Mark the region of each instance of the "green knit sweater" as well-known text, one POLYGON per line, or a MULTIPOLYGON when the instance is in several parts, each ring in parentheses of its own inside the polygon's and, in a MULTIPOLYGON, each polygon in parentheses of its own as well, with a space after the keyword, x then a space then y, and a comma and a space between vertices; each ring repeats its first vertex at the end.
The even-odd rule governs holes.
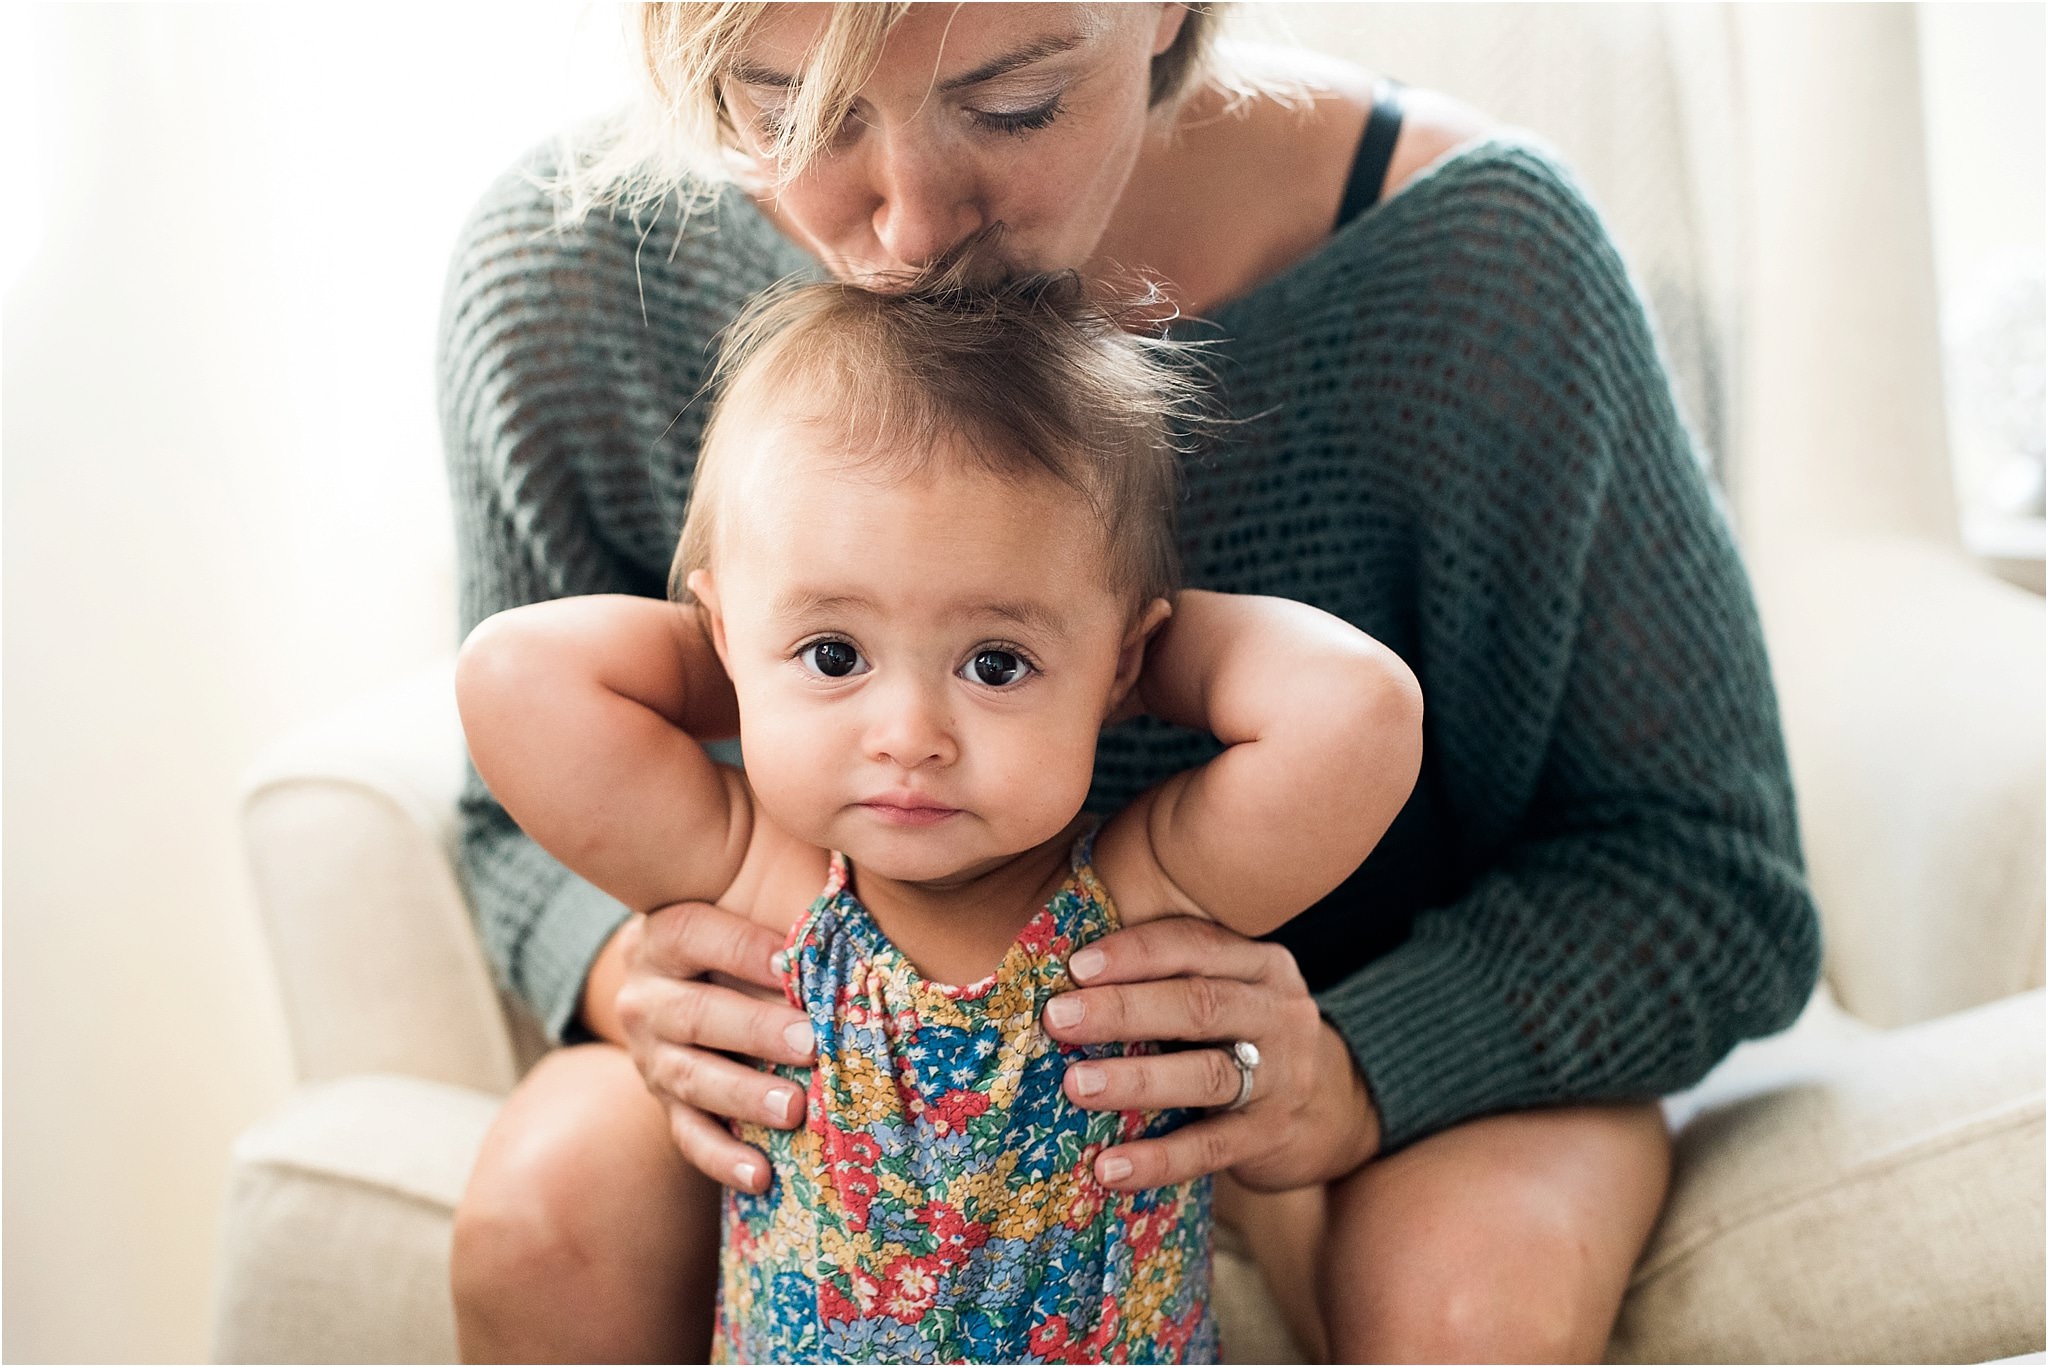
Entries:
MULTIPOLYGON (((1570 174, 1538 148, 1501 138, 1463 149, 1339 232, 1319 251, 1201 324, 1234 426, 1188 469, 1181 530, 1190 585, 1303 599, 1345 617, 1398 651, 1420 677, 1427 706, 1425 769, 1414 795, 1377 851, 1337 893, 1280 931, 1368 1079, 1391 1148, 1484 1112, 1566 1101, 1651 1096, 1689 1086, 1741 1039, 1783 1027, 1800 1009, 1818 974, 1819 929, 1802 870, 1787 763, 1758 618, 1730 533, 1678 414, 1639 298, 1602 224, 1570 174)), ((737 193, 687 226, 605 219, 556 235, 550 198, 516 171, 490 190, 462 234, 447 290, 440 362, 441 407, 459 541, 461 627, 528 600, 601 591, 661 596, 705 415, 696 395, 717 334, 750 295, 782 277, 818 269, 737 193)), ((462 868, 490 960, 557 1038, 571 1026, 587 967, 626 912, 530 843, 472 775, 463 804, 462 868)), ((1093 804, 1112 808, 1146 784, 1215 752, 1208 739, 1142 721, 1104 735, 1093 804)))

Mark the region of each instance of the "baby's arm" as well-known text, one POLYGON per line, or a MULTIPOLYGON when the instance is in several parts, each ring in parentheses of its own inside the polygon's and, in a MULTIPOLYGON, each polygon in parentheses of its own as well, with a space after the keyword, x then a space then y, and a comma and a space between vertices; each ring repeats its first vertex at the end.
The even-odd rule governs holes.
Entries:
POLYGON ((751 834, 751 798, 740 774, 710 761, 698 740, 735 734, 738 714, 730 685, 695 613, 664 601, 618 594, 547 601, 504 611, 480 623, 461 648, 456 675, 457 698, 472 757, 484 782, 523 829, 567 867, 638 912, 683 900, 712 900, 731 887, 751 834))
POLYGON ((1098 860, 1120 903, 1211 918, 1243 934, 1261 935, 1302 911, 1340 884, 1373 849, 1409 796, 1420 770, 1422 702, 1415 676, 1391 650, 1332 615, 1290 600, 1187 590, 1149 652, 1138 686, 1145 709, 1170 722, 1207 730, 1229 747, 1209 762, 1149 789, 1113 821, 1098 843, 1098 860))

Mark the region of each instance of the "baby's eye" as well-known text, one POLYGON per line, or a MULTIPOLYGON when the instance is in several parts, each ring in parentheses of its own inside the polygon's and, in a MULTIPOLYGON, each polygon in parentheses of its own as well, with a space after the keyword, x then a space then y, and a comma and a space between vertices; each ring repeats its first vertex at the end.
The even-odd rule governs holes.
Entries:
POLYGON ((830 678, 842 678, 864 670, 866 665, 857 648, 846 641, 828 638, 808 644, 799 650, 798 659, 813 673, 830 678))
POLYGON ((967 674, 980 683, 993 687, 1007 687, 1020 682, 1032 672, 1032 666, 1014 652, 1001 649, 984 649, 974 654, 966 667, 967 674))

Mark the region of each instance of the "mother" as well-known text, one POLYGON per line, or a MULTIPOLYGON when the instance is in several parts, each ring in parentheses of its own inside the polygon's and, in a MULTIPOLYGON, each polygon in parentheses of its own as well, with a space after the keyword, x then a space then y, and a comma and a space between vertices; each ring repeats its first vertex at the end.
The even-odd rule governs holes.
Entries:
MULTIPOLYGON (((1132 1188, 1227 1170, 1221 1210, 1247 1232, 1305 1341, 1337 1360, 1598 1358, 1665 1189, 1669 1145, 1653 1098, 1692 1083, 1740 1039, 1787 1024, 1813 984, 1819 954, 1770 680, 1752 600, 1616 252, 1567 171, 1455 103, 1295 53, 1225 77, 1205 7, 1172 4, 793 6, 706 3, 643 12, 653 142, 622 140, 595 160, 541 161, 499 182, 466 229, 449 286, 442 367, 445 432, 460 533, 464 627, 515 603, 578 592, 660 593, 702 417, 691 404, 714 336, 750 294, 795 271, 860 278, 925 263, 996 222, 1017 265, 1148 272, 1209 334, 1232 425, 1212 456, 1190 465, 1183 528, 1191 584, 1301 598, 1343 615, 1397 649, 1421 676, 1429 708, 1424 779, 1380 850, 1328 900, 1263 944, 1198 923, 1160 920, 1111 936, 1071 965, 1084 987, 1054 1002, 1045 1027, 1062 1040, 1254 1041, 1263 1058, 1250 1104, 1098 1159, 1103 1182, 1132 1188), (551 235, 559 188, 609 184, 629 165, 644 193, 551 235), (707 167, 736 182, 711 200, 707 167)), ((628 1360, 701 1354, 711 1307, 676 1304, 693 1262, 715 1259, 704 1174, 758 1189, 767 1170, 719 1118, 794 1123, 793 1097, 743 1058, 806 1061, 802 1015, 770 998, 772 936, 710 906, 677 905, 638 922, 539 853, 473 780, 465 797, 464 870, 498 971, 565 1043, 525 1079, 491 1131, 456 1222, 453 1277, 466 1356, 628 1360)), ((1220 1106, 1239 1086, 1221 1047, 1073 1066, 1066 1091, 1084 1107, 1220 1106)), ((1196 740, 1139 725, 1104 736, 1096 794, 1106 806, 1191 761, 1196 740)))

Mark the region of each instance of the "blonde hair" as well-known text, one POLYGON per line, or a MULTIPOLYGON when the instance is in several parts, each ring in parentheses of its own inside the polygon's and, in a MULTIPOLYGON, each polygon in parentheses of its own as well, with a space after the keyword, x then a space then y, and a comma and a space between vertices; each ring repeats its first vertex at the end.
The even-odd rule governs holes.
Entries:
POLYGON ((781 286, 757 298, 730 328, 711 381, 719 395, 701 442, 692 493, 670 574, 670 597, 693 604, 687 576, 717 562, 736 469, 748 450, 728 432, 734 414, 796 394, 829 412, 837 454, 910 478, 955 455, 979 471, 1010 479, 1051 477, 1071 487, 1101 528, 1107 553, 1106 585, 1138 606, 1176 591, 1181 577, 1176 527, 1181 433, 1202 425, 1204 385, 1188 344, 1147 339, 1125 329, 1149 298, 1110 299, 1089 290, 1076 272, 1040 273, 992 281, 972 269, 972 253, 922 273, 891 293, 837 281, 781 286))
MULTIPOLYGON (((623 209, 635 217, 676 193, 686 214, 714 199, 723 186, 760 170, 743 151, 720 87, 771 7, 765 0, 700 0, 694 3, 649 3, 628 10, 640 57, 636 96, 619 114, 572 135, 551 181, 565 225, 578 222, 594 208, 623 209)), ((911 6, 894 2, 832 4, 830 16, 799 69, 793 102, 773 146, 777 185, 789 183, 829 146, 894 27, 911 6)), ((1249 92, 1224 76, 1215 59, 1219 4, 1186 3, 1188 13, 1172 46, 1152 60, 1149 103, 1156 115, 1167 116, 1204 80, 1218 80, 1239 96, 1249 92)))

